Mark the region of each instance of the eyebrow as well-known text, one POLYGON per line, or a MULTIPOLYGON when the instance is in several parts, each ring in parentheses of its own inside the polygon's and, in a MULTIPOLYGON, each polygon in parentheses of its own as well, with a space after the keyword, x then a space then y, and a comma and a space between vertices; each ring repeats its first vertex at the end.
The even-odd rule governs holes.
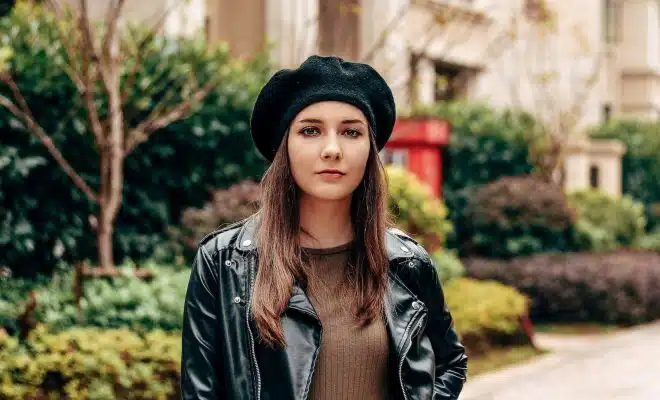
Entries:
MULTIPOLYGON (((297 121, 299 123, 314 123, 321 124, 324 122, 323 121, 319 119, 308 118, 297 121)), ((347 119, 342 121, 342 124, 347 124, 356 123, 365 124, 363 120, 357 119, 347 119)))

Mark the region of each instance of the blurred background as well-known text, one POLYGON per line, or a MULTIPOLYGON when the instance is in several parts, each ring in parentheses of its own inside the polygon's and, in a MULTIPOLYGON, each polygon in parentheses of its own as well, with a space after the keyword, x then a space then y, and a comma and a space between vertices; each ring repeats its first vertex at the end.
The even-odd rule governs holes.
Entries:
POLYGON ((198 241, 212 230, 250 215, 260 203, 259 181, 268 164, 257 154, 249 134, 250 110, 261 87, 278 68, 294 68, 311 54, 334 55, 372 65, 385 77, 395 94, 398 116, 394 134, 381 154, 390 182, 390 206, 395 222, 424 245, 433 258, 460 335, 469 352, 469 379, 461 399, 658 399, 660 293, 660 3, 654 0, 167 0, 1 0, 0 5, 0 399, 179 399, 181 317, 190 264, 198 241))

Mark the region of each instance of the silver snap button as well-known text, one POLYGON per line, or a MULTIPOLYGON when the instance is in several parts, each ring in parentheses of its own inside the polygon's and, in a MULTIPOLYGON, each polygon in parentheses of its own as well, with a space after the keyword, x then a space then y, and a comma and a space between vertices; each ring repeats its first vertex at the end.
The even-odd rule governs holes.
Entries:
POLYGON ((252 242, 251 240, 245 240, 244 242, 243 240, 242 246, 245 247, 250 246, 252 242))
POLYGON ((237 298, 236 296, 233 300, 234 303, 239 304, 241 302, 241 298, 237 296, 237 298))
POLYGON ((403 252, 407 252, 409 251, 407 247, 403 246, 401 246, 401 250, 405 251, 403 252))
POLYGON ((226 260, 225 263, 225 265, 229 267, 233 265, 233 262, 230 260, 226 260))
POLYGON ((418 310, 422 307, 421 306, 419 303, 420 302, 414 301, 412 304, 413 309, 418 310))
POLYGON ((414 261, 410 261, 408 264, 408 266, 412 268, 412 267, 416 266, 415 265, 414 261))

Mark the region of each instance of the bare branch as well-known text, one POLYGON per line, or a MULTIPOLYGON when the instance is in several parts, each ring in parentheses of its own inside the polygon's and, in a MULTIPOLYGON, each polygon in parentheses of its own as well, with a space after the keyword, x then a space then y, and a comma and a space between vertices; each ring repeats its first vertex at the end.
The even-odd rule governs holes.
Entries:
POLYGON ((17 117, 22 119, 26 124, 28 129, 37 136, 66 174, 73 180, 74 184, 88 196, 92 200, 98 202, 98 196, 79 174, 73 168, 65 158, 42 127, 35 121, 26 102, 19 89, 11 77, 4 73, 0 73, 0 80, 8 85, 18 104, 17 105, 5 96, 0 95, 0 104, 6 108, 17 117))
POLYGON ((133 86, 138 72, 139 72, 146 49, 146 48, 160 30, 164 23, 167 17, 171 14, 174 9, 182 3, 182 0, 177 2, 178 1, 171 2, 169 6, 155 21, 146 31, 148 32, 144 38, 137 45, 133 54, 126 52, 124 56, 131 56, 135 58, 133 66, 126 79, 123 90, 121 92, 121 101, 123 105, 129 96, 130 90, 133 86))
MULTIPOLYGON (((67 74, 75 85, 79 92, 84 91, 84 78, 81 74, 76 65, 74 65, 76 57, 75 32, 64 32, 62 29, 61 24, 56 24, 59 38, 63 45, 68 56, 69 60, 68 66, 64 69, 67 74)), ((59 21, 65 21, 67 20, 61 8, 56 0, 47 0, 46 5, 52 9, 59 21)))
POLYGON ((156 110, 146 119, 135 128, 131 130, 128 140, 126 141, 125 154, 128 155, 136 146, 145 141, 156 131, 170 124, 188 116, 193 106, 204 99, 217 82, 215 80, 211 80, 204 85, 196 90, 193 94, 189 96, 182 102, 178 104, 169 110, 164 112, 157 112, 156 110))
POLYGON ((114 41, 117 31, 118 24, 121 11, 125 3, 125 0, 112 0, 109 2, 106 21, 106 33, 102 43, 102 47, 107 54, 109 54, 111 50, 111 45, 114 41))
POLYGON ((79 19, 79 28, 82 35, 82 48, 81 50, 89 63, 89 65, 94 67, 95 74, 91 74, 97 78, 100 78, 107 90, 110 91, 111 85, 104 67, 101 62, 94 40, 93 30, 92 29, 87 4, 87 0, 79 0, 79 6, 81 11, 79 19))

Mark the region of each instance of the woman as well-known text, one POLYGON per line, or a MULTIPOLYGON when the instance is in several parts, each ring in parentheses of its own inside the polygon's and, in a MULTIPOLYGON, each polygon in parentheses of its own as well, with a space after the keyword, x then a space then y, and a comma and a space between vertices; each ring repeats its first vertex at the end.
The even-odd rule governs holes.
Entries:
POLYGON ((426 251, 405 233, 387 226, 387 181, 378 154, 392 133, 395 117, 395 106, 390 88, 374 69, 364 64, 347 62, 336 57, 312 56, 295 70, 281 70, 270 79, 258 97, 251 119, 252 137, 260 153, 271 163, 263 178, 261 209, 251 218, 208 235, 200 243, 193 266, 185 302, 182 363, 182 390, 184 399, 457 399, 466 378, 467 363, 464 348, 458 341, 436 272, 426 251))

